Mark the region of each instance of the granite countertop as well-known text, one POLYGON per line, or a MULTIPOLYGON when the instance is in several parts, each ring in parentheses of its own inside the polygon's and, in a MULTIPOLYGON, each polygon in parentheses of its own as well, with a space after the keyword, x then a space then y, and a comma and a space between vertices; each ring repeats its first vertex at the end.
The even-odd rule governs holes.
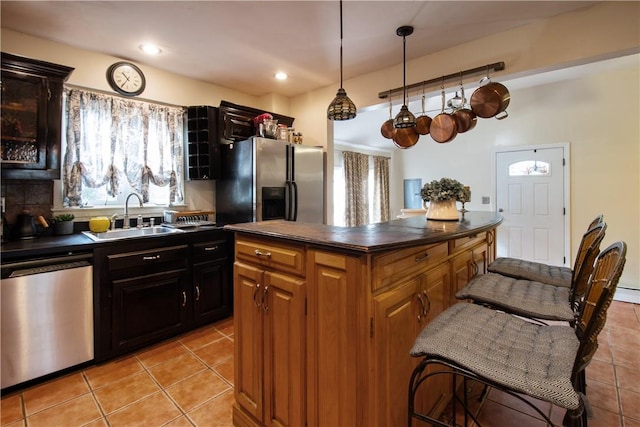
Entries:
POLYGON ((126 249, 127 242, 138 241, 142 239, 153 239, 174 238, 171 236, 183 236, 187 233, 196 233, 201 231, 214 230, 221 230, 222 226, 204 226, 191 229, 183 229, 184 233, 177 233, 164 236, 142 237, 138 237, 134 239, 126 239, 96 242, 80 232, 68 235, 56 236, 52 235, 48 236, 40 236, 32 239, 3 241, 1 245, 1 256, 4 261, 25 257, 43 257, 72 252, 88 252, 99 246, 110 245, 120 245, 126 249))
POLYGON ((467 212, 457 221, 443 221, 427 220, 421 216, 392 220, 387 222, 355 227, 341 227, 319 224, 309 224, 279 220, 226 225, 225 230, 294 241, 358 252, 370 252, 414 246, 422 244, 436 243, 467 236, 494 228, 502 222, 503 218, 498 212, 467 212))

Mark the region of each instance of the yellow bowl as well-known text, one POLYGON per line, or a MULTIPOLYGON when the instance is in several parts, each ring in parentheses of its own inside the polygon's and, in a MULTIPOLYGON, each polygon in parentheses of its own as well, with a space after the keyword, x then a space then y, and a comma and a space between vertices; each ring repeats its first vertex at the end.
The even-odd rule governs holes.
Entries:
POLYGON ((90 218, 89 225, 90 231, 97 233, 104 232, 108 230, 110 226, 110 221, 108 217, 103 216, 101 217, 96 217, 90 218))

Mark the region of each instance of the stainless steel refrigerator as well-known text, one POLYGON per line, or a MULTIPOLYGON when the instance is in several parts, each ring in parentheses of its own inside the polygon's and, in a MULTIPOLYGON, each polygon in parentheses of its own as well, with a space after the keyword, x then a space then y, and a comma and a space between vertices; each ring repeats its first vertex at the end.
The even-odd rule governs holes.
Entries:
POLYGON ((221 178, 216 181, 216 223, 225 224, 280 219, 310 223, 324 223, 324 158, 322 148, 298 145, 272 139, 255 137, 247 140, 221 146, 221 178))

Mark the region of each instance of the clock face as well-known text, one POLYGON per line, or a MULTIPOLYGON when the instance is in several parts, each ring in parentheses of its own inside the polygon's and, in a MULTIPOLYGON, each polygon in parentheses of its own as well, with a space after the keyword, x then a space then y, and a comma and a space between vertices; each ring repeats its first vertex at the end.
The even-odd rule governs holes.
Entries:
POLYGON ((107 72, 107 78, 110 85, 115 91, 123 95, 129 96, 133 96, 141 94, 144 91, 146 82, 144 75, 140 69, 133 64, 126 62, 119 62, 110 66, 107 72))

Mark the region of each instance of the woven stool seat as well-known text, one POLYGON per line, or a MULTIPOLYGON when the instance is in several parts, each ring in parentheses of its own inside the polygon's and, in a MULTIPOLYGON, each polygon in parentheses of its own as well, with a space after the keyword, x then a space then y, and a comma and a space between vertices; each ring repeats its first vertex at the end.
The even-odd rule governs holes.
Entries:
POLYGON ((581 407, 581 398, 572 385, 572 370, 580 343, 573 328, 561 325, 547 326, 532 323, 505 313, 472 304, 458 303, 446 310, 424 328, 415 341, 410 353, 413 357, 437 356, 451 361, 461 367, 510 389, 554 404, 569 410, 575 410, 581 407))
POLYGON ((489 272, 526 280, 530 280, 552 285, 564 287, 568 288, 571 287, 573 272, 569 267, 553 266, 541 263, 506 257, 501 257, 492 262, 488 267, 489 272))
MULTIPOLYGON (((546 284, 570 288, 577 282, 583 281, 585 284, 592 270, 594 260, 598 253, 600 243, 604 237, 606 226, 603 220, 603 216, 599 214, 589 225, 583 237, 572 269, 568 267, 550 265, 543 263, 510 257, 500 257, 493 261, 487 268, 488 272, 500 274, 518 279, 537 281, 546 284)), ((583 293, 585 289, 579 289, 578 296, 583 293)))
POLYGON ((532 318, 572 322, 575 318, 576 314, 570 303, 570 288, 548 285, 536 281, 522 280, 496 274, 491 273, 477 276, 466 286, 455 295, 457 299, 470 299, 479 304, 487 304, 514 314, 532 318))

